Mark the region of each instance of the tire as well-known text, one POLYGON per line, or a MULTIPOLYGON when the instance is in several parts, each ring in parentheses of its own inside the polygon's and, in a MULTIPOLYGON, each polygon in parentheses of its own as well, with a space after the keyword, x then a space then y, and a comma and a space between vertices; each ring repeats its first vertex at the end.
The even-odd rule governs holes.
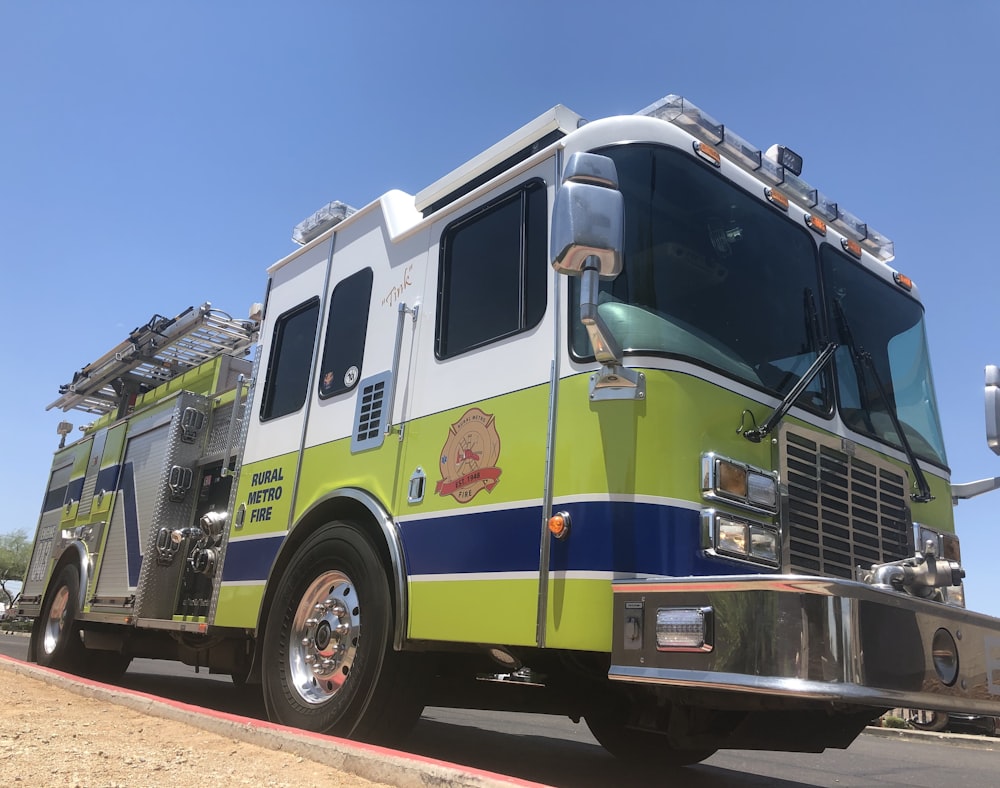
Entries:
POLYGON ((671 747, 666 736, 659 734, 627 727, 624 714, 608 710, 602 710, 589 713, 585 717, 588 728, 603 748, 618 759, 633 765, 645 768, 654 767, 678 767, 696 764, 712 756, 718 750, 714 749, 678 749, 671 747))
POLYGON ((35 655, 40 665, 70 672, 80 672, 84 667, 84 649, 76 619, 79 609, 80 573, 74 564, 67 564, 60 570, 47 595, 37 627, 33 629, 32 638, 34 642, 30 646, 29 652, 35 655))
POLYGON ((918 730, 936 732, 944 731, 948 724, 949 720, 947 712, 933 711, 923 711, 911 710, 907 717, 907 722, 918 730))
POLYGON ((262 689, 268 716, 272 721, 313 731, 382 744, 398 743, 412 728, 423 710, 418 696, 424 682, 413 657, 392 649, 392 602, 388 578, 372 544, 361 531, 349 523, 332 523, 309 537, 297 551, 282 576, 266 621, 262 658, 262 689))

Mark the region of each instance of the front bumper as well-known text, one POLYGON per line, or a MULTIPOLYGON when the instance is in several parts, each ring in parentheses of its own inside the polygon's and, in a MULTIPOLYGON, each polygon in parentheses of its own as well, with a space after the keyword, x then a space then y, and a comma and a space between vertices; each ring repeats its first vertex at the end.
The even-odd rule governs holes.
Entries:
MULTIPOLYGON (((655 578, 614 582, 614 632, 610 678, 619 681, 774 696, 805 701, 827 701, 881 707, 906 707, 1000 715, 1000 620, 986 616, 849 581, 814 577, 761 575, 701 578, 655 578), (665 608, 704 610, 707 623, 706 642, 701 650, 661 650, 657 645, 657 610, 665 608), (957 649, 957 674, 949 686, 938 674, 932 642, 942 628, 952 639, 957 649)), ((942 662, 940 644, 949 638, 938 635, 938 663, 942 662)))

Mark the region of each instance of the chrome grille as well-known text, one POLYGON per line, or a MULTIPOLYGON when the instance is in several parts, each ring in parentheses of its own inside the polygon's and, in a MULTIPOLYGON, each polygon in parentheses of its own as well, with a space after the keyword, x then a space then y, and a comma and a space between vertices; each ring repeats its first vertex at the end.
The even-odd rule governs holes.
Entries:
POLYGON ((840 439, 786 428, 780 438, 782 480, 787 488, 785 519, 790 570, 797 573, 853 578, 858 565, 868 568, 873 564, 903 559, 914 554, 907 497, 907 477, 894 466, 869 451, 857 447, 845 452, 840 439))

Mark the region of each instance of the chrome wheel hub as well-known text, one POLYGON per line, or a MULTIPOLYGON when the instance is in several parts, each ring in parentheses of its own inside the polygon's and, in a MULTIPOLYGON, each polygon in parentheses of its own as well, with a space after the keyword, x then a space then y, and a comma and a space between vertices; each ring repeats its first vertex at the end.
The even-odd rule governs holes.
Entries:
POLYGON ((45 653, 51 655, 56 649, 61 635, 66 625, 66 618, 70 600, 69 590, 64 584, 57 591, 49 610, 48 616, 45 622, 42 644, 45 653))
POLYGON ((310 704, 321 704, 331 699, 339 690, 347 679, 356 656, 360 635, 360 607, 354 585, 348 576, 338 571, 329 571, 317 577, 305 591, 295 611, 289 643, 289 665, 292 684, 303 701, 310 704))

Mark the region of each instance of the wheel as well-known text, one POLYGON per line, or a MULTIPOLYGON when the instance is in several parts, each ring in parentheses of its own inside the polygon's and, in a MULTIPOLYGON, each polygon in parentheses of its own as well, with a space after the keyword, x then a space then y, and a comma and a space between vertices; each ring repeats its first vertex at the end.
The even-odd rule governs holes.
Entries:
POLYGON ((949 721, 947 712, 918 710, 909 710, 906 720, 916 729, 926 731, 939 732, 945 730, 949 721))
POLYGON ((392 650, 392 603, 388 578, 373 546, 360 530, 348 523, 334 523, 311 535, 295 554, 280 581, 267 619, 262 656, 262 688, 267 712, 271 721, 315 731, 383 744, 396 743, 410 731, 423 709, 418 696, 423 683, 413 656, 392 650))
POLYGON ((614 711, 601 710, 589 713, 584 717, 589 729, 597 740, 607 751, 618 759, 636 765, 647 767, 677 767, 695 764, 705 760, 715 753, 717 749, 678 749, 671 747, 666 736, 659 734, 627 727, 625 714, 614 711))
POLYGON ((32 631, 32 641, 29 651, 35 655, 40 665, 72 672, 82 670, 84 658, 84 649, 76 619, 79 608, 79 597, 80 577, 78 568, 72 564, 68 564, 61 569, 46 598, 38 624, 32 631))

